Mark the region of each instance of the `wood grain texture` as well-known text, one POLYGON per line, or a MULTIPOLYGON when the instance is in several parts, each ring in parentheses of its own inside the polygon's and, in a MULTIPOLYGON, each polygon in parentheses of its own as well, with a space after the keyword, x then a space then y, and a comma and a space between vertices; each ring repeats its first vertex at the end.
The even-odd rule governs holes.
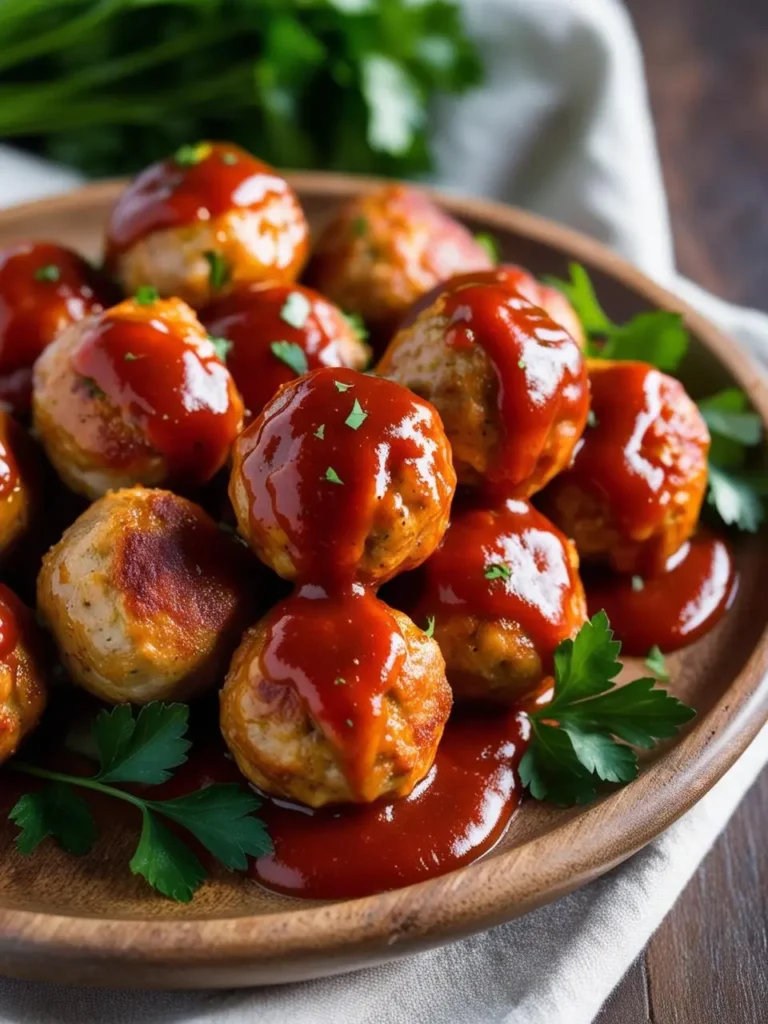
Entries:
MULTIPOLYGON (((509 919, 572 890, 619 863, 673 822, 723 774, 755 733, 768 713, 768 607, 764 599, 764 581, 768 573, 768 538, 765 534, 740 541, 737 557, 744 576, 733 610, 707 638, 670 659, 676 693, 700 711, 692 727, 674 742, 643 758, 644 770, 637 782, 586 808, 560 810, 530 801, 524 804, 501 844, 486 859, 445 877, 368 899, 318 904, 269 895, 245 879, 220 875, 206 885, 190 906, 176 906, 147 891, 124 869, 132 833, 110 812, 109 825, 90 858, 71 858, 52 847, 26 861, 12 849, 10 827, 0 826, 0 957, 3 973, 112 986, 212 987, 289 981, 366 966, 509 919)), ((587 264, 609 312, 620 320, 653 305, 682 311, 695 341, 687 364, 687 379, 708 392, 733 379, 746 389, 768 423, 768 387, 747 357, 706 321, 602 246, 573 232, 498 204, 453 198, 443 203, 476 230, 489 230, 499 238, 504 258, 517 260, 537 272, 562 273, 570 258, 587 264)), ((104 219, 121 186, 103 183, 66 197, 0 214, 0 245, 24 237, 47 237, 95 253, 104 219)), ((292 180, 315 224, 342 198, 375 185, 364 180, 327 175, 295 175, 292 180)), ((629 662, 627 676, 639 670, 629 662)))

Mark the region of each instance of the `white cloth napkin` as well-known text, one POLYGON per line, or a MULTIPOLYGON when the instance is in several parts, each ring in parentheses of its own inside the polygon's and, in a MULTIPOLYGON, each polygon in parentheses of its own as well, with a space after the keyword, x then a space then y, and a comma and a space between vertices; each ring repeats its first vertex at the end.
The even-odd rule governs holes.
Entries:
MULTIPOLYGON (((718 785, 687 815, 627 863, 583 889, 521 919, 446 947, 351 975, 290 986, 230 993, 109 993, 0 980, 0 1022, 6 1024, 72 1024, 107 1021, 111 1024, 200 1021, 224 1024, 254 1020, 268 1024, 588 1024, 674 902, 768 757, 768 727, 718 785)), ((604 240, 721 324, 765 362, 768 351, 768 317, 725 304, 675 276, 669 225, 637 45, 624 9, 612 0, 464 0, 469 23, 487 58, 490 76, 486 87, 460 100, 445 101, 435 114, 439 183, 465 191, 495 195, 569 224, 604 240)), ((67 171, 27 167, 27 161, 0 146, 0 205, 56 191, 72 183, 67 171)))

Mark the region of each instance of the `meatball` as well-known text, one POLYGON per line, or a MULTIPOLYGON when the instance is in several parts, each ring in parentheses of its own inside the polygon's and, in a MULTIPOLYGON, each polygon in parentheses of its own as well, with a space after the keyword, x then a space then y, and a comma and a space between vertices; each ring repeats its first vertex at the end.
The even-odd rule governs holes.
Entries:
POLYGON ((450 447, 437 414, 429 404, 392 382, 346 369, 325 368, 285 384, 234 445, 230 493, 240 532, 259 557, 285 579, 324 583, 353 580, 367 584, 379 583, 406 569, 416 567, 432 553, 446 529, 455 483, 450 447))
POLYGON ((362 195, 345 204, 329 222, 318 241, 307 269, 306 280, 345 310, 360 314, 372 332, 372 339, 379 354, 415 300, 443 280, 466 271, 491 269, 492 262, 487 252, 466 228, 437 206, 426 194, 403 185, 391 184, 362 195))
POLYGON ((39 354, 65 328, 92 313, 100 312, 112 303, 114 290, 108 281, 80 256, 71 250, 52 243, 25 243, 0 251, 0 403, 16 414, 26 414, 30 407, 32 387, 32 367, 39 354))
POLYGON ((585 359, 575 341, 542 310, 500 284, 469 284, 447 289, 409 325, 397 333, 376 369, 378 373, 405 386, 432 402, 439 412, 450 441, 459 483, 496 489, 506 497, 529 497, 567 466, 586 424, 589 408, 589 391, 585 359))
POLYGON ((48 457, 65 483, 75 491, 94 499, 112 488, 141 483, 149 485, 171 484, 192 489, 210 480, 226 462, 233 442, 242 427, 243 402, 215 345, 186 304, 178 299, 152 301, 151 295, 127 301, 67 329, 41 356, 34 367, 33 420, 48 457))
POLYGON ((106 236, 107 265, 129 294, 142 285, 153 285, 163 297, 178 296, 197 308, 239 284, 262 281, 290 283, 298 276, 307 257, 309 229, 297 197, 284 178, 266 164, 233 144, 205 142, 181 148, 173 157, 148 167, 122 193, 109 219, 106 236))
POLYGON ((607 562, 618 571, 652 576, 663 571, 667 561, 694 532, 707 484, 708 430, 696 406, 678 381, 644 363, 594 360, 589 365, 593 417, 570 469, 556 479, 542 497, 547 514, 574 540, 582 558, 607 562))
POLYGON ((398 581, 402 604, 420 625, 431 624, 446 662, 446 672, 455 697, 516 704, 551 684, 554 651, 560 642, 575 635, 586 619, 586 599, 578 571, 579 562, 575 546, 526 500, 512 499, 491 508, 466 508, 455 514, 441 546, 413 577, 398 581))
POLYGON ((430 769, 452 704, 439 646, 402 614, 387 607, 368 592, 352 593, 339 597, 293 595, 248 632, 235 655, 221 696, 221 729, 226 742, 244 775, 266 792, 316 807, 329 803, 370 802, 382 796, 405 797, 430 769))
POLYGON ((243 549, 195 504, 170 492, 137 487, 110 493, 89 507, 45 556, 38 580, 37 606, 53 633, 64 665, 75 682, 105 702, 143 704, 156 699, 185 701, 223 680, 229 660, 252 613, 247 567, 243 563, 243 549))
POLYGON ((313 290, 296 285, 254 285, 239 290, 207 307, 200 316, 211 335, 227 339, 232 346, 226 359, 228 367, 245 402, 247 423, 256 417, 281 385, 306 372, 324 366, 347 366, 361 371, 369 360, 368 350, 352 321, 330 302, 313 290))
POLYGON ((409 311, 401 325, 401 329, 414 321, 420 312, 430 306, 443 291, 468 284, 497 284, 517 292, 533 304, 544 310, 553 321, 563 327, 583 350, 586 341, 582 324, 574 308, 564 294, 556 288, 543 284, 524 268, 514 264, 506 264, 487 270, 481 270, 458 275, 440 284, 416 301, 409 311))
POLYGON ((23 739, 36 727, 45 709, 47 697, 41 641, 32 614, 5 585, 0 584, 0 765, 14 755, 23 739))

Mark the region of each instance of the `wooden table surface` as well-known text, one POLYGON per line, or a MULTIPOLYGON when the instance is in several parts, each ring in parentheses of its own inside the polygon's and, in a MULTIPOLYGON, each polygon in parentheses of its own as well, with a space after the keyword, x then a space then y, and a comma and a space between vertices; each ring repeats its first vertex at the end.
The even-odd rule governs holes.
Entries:
MULTIPOLYGON (((652 104, 671 210, 679 267, 685 274, 721 296, 768 311, 768 2, 764 0, 626 0, 644 48, 652 104)), ((599 1015, 597 1024, 765 1024, 768 1014, 768 769, 756 783, 675 906, 599 1015)))

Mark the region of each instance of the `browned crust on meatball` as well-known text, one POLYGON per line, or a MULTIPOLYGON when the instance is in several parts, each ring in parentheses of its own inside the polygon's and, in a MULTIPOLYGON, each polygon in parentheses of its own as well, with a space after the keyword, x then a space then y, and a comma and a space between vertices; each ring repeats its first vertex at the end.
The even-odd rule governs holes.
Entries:
POLYGON ((12 595, 13 600, 8 600, 9 607, 15 614, 19 635, 18 641, 12 651, 0 660, 0 764, 15 754, 21 742, 37 725, 44 711, 47 701, 42 644, 30 612, 12 595))

